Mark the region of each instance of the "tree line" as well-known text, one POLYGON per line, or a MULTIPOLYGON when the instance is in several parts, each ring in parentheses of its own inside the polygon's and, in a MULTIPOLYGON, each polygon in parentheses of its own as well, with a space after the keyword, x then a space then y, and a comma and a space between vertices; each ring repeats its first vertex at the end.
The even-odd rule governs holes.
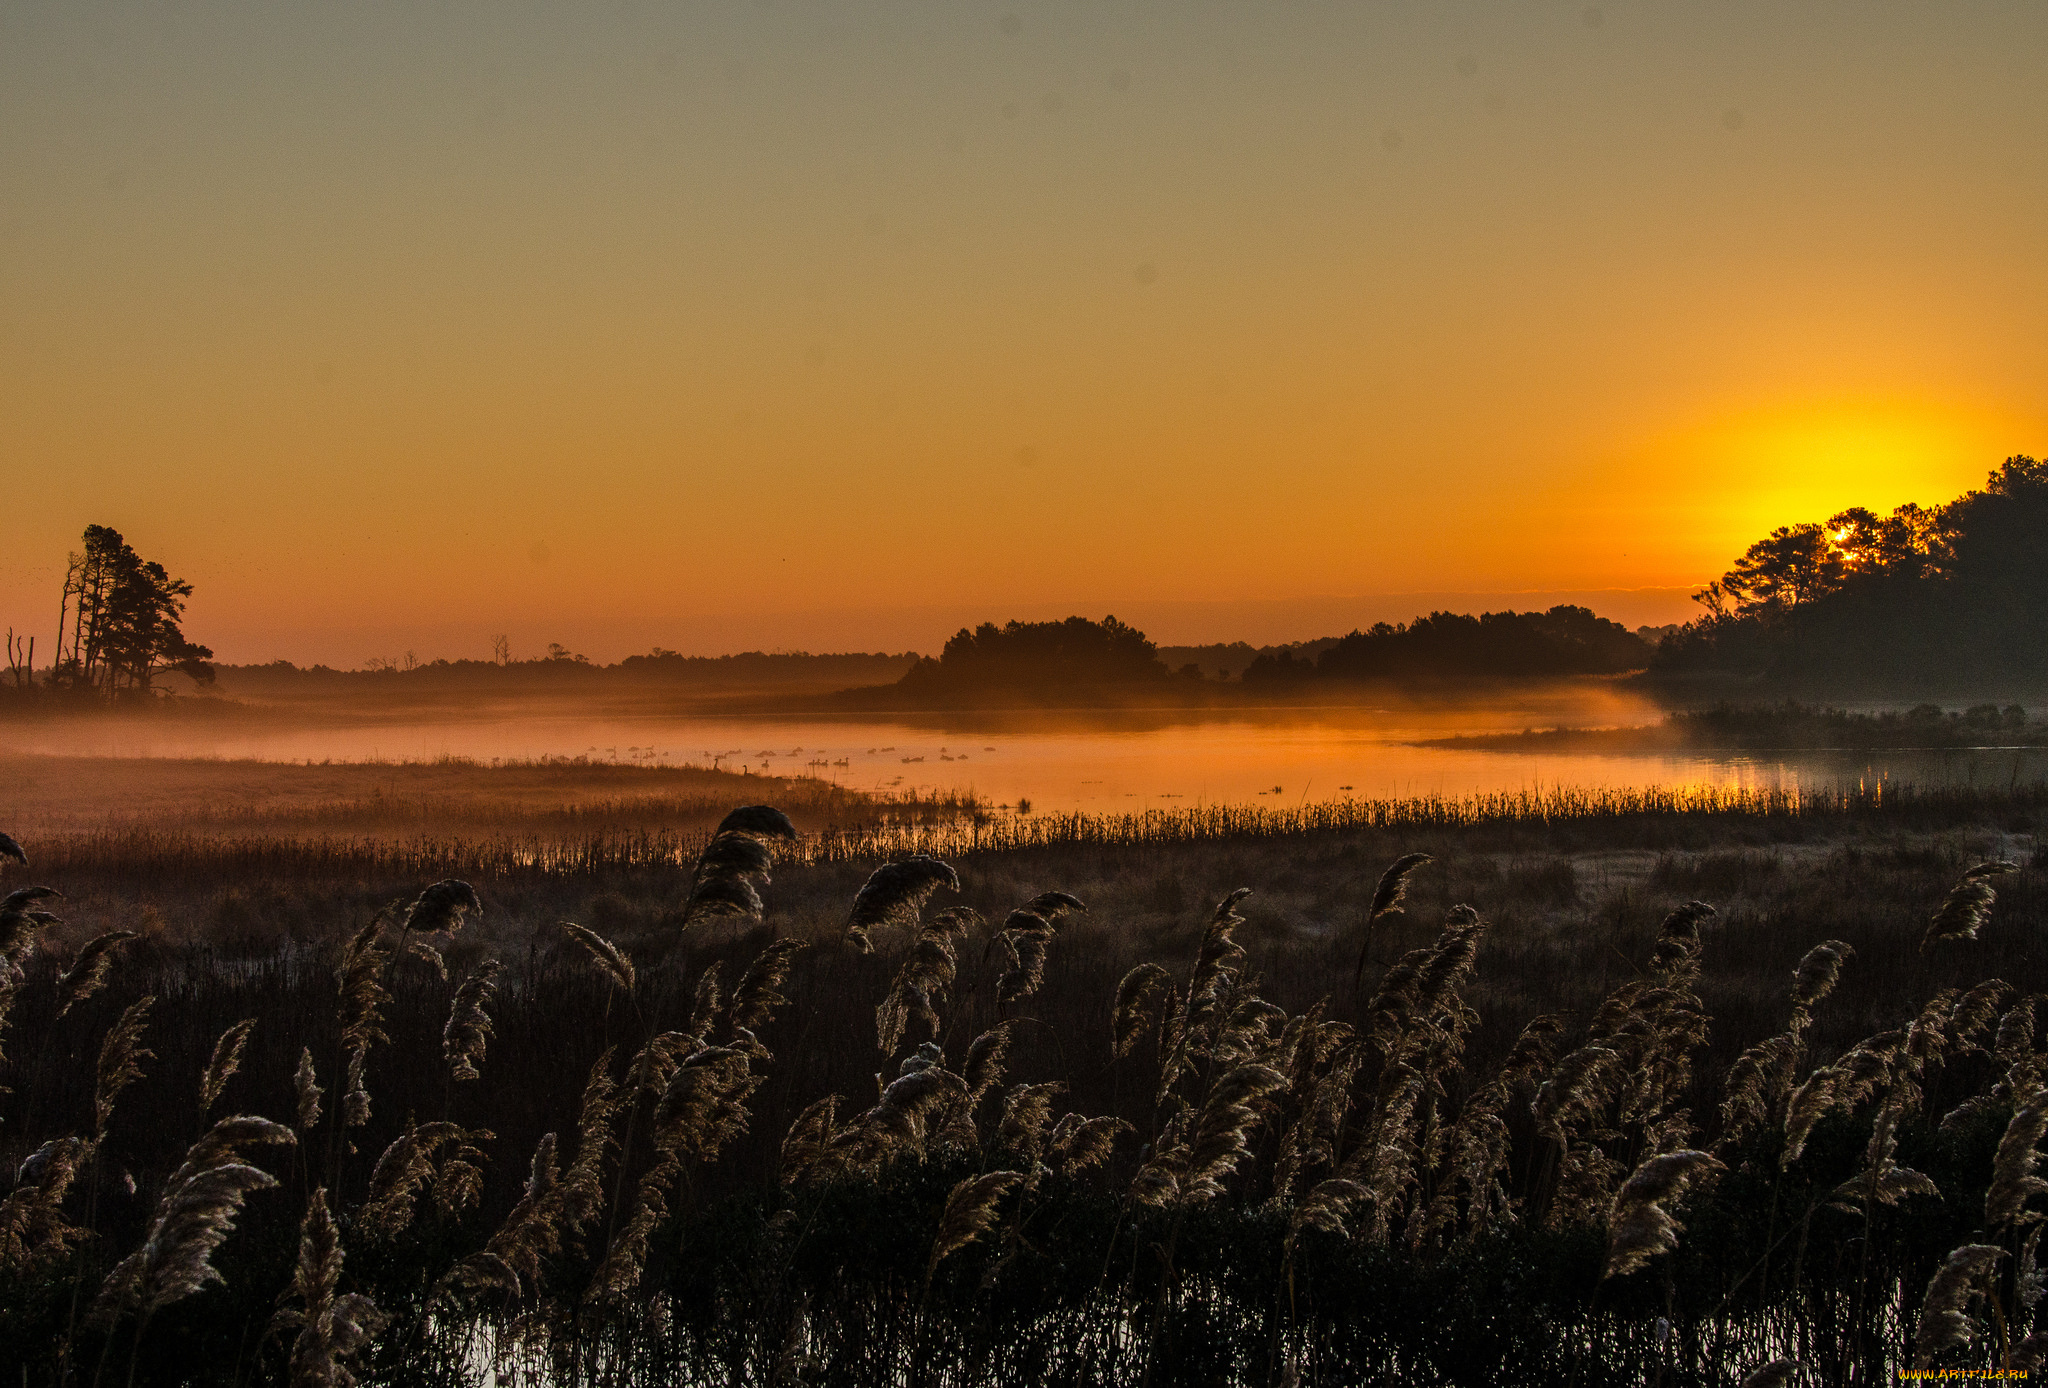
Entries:
POLYGON ((1490 678, 1538 678, 1620 673, 1645 667, 1652 649, 1638 634, 1581 606, 1559 605, 1543 612, 1495 612, 1476 615, 1436 612, 1404 624, 1378 623, 1340 638, 1311 661, 1284 650, 1261 655, 1245 669, 1245 683, 1272 686, 1327 680, 1490 678))
POLYGON ((213 682, 212 649, 188 640, 181 626, 192 583, 172 576, 160 562, 143 559, 115 528, 89 524, 82 534, 82 549, 68 556, 53 658, 38 679, 33 638, 7 633, 9 686, 18 694, 37 692, 115 699, 152 696, 160 676, 176 671, 203 685, 213 682))
MULTIPOLYGON (((1270 690, 1316 680, 1427 680, 1453 678, 1540 678, 1639 671, 1649 663, 1652 648, 1641 636, 1582 607, 1561 605, 1544 612, 1465 614, 1436 612, 1404 624, 1381 623, 1328 642, 1307 643, 1313 657, 1290 647, 1262 651, 1245 667, 1238 683, 1270 690)), ((1173 671, 1145 633, 1110 616, 1099 622, 1076 616, 1061 621, 988 623, 958 631, 936 659, 921 659, 896 686, 909 693, 955 696, 976 691, 1117 688, 1205 680, 1201 666, 1190 662, 1173 671)))
POLYGON ((2048 463, 2015 455, 1991 473, 1985 486, 1938 507, 1901 506, 1885 517, 1857 506, 1820 521, 1781 527, 1749 547, 1726 573, 1693 596, 1706 611, 1661 642, 1651 667, 1653 676, 1674 679, 1717 677, 1836 689, 1922 687, 1941 682, 1996 683, 2048 679, 2048 463))

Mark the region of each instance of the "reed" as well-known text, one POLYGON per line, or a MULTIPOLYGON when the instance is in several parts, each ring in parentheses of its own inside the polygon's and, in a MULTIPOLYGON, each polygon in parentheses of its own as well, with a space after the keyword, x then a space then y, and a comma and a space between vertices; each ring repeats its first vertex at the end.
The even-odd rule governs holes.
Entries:
MULTIPOLYGON (((1973 842, 1821 859, 1800 908, 1652 889, 1587 903, 1555 934, 1455 835, 1359 881, 1360 845, 1231 814, 1174 821, 1177 840, 1108 819, 1071 824, 1068 839, 990 849, 991 825, 959 865, 930 854, 932 824, 801 839, 756 806, 650 872, 666 908, 519 935, 511 925, 558 920, 553 870, 358 883, 347 932, 248 959, 67 925, 40 909, 54 894, 7 897, 5 985, 45 1056, 8 1065, 0 1134, 14 1182, 0 1198, 0 1338, 36 1379, 92 1353, 143 1381, 462 1382, 540 1372, 562 1385, 641 1381, 1102 1381, 1339 1382, 1369 1370, 1394 1383, 1657 1381, 1670 1384, 1868 1380, 1903 1366, 2027 1366, 2043 1358, 2037 1164, 2048 1070, 2025 945, 2043 896, 2032 864, 1946 905, 1991 862, 1973 842), (1207 912, 1137 914, 1117 879, 1176 841, 1267 890, 1219 887, 1207 912), (329 1158, 276 1169, 250 1154, 320 1137, 329 1158), (214 1121, 167 1172, 161 1135, 185 1142, 230 1095, 252 1115, 214 1121), (1312 872, 1357 892, 1305 927, 1312 872), (769 931, 768 867, 806 903, 769 931), (1896 894, 1888 935, 1840 922, 1896 894), (1095 873, 1079 895, 1044 884, 1063 864, 1095 873), (65 1334, 74 1293, 97 1313, 65 1334)), ((1896 810, 1834 801, 1784 810, 1783 821, 1896 810)), ((70 914, 103 910, 104 884, 74 894, 70 914)), ((1460 832, 1493 832, 1470 804, 1460 832)))

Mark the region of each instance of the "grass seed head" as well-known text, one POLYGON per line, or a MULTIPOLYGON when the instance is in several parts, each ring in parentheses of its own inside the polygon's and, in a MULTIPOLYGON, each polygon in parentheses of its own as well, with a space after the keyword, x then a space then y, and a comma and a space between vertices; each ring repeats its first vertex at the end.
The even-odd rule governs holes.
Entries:
POLYGON ((407 931, 423 933, 445 932, 452 935, 460 931, 468 914, 483 915, 483 906, 475 890, 469 883, 455 879, 446 879, 430 885, 407 907, 402 922, 402 928, 407 931))
POLYGON ((1676 1202, 1692 1183, 1709 1173, 1726 1169, 1706 1151, 1682 1150, 1651 1157, 1642 1163, 1620 1188, 1609 1216, 1610 1243, 1603 1278, 1627 1275, 1644 1267, 1652 1257, 1675 1249, 1682 1227, 1664 1206, 1676 1202))
POLYGON ((1002 1198, 1024 1179, 1020 1172, 999 1170, 964 1179, 951 1188, 942 1211, 926 1273, 927 1285, 944 1258, 967 1247, 992 1227, 998 1216, 998 1206, 1002 1198))
POLYGON ((1993 1165, 1993 1177, 1987 1191, 1985 1207, 1986 1229, 1995 1229, 2008 1224, 2030 1223, 2044 1218, 2042 1212, 2025 1210, 2026 1202, 2035 1195, 2048 1191, 2048 1181, 2033 1174, 2039 1155, 2037 1147, 2044 1133, 2048 1133, 2048 1089, 2037 1091, 2014 1113, 1999 1144, 1993 1165))
POLYGON ((227 1083, 238 1070, 249 1039, 257 1025, 257 1018, 247 1018, 226 1029, 218 1039, 203 1070, 200 1083, 201 1113, 207 1113, 219 1100, 227 1083))
POLYGON ((845 940, 859 953, 873 952, 872 933, 876 928, 913 923, 930 897, 942 886, 956 892, 961 888, 954 868, 934 857, 918 854, 897 862, 887 863, 874 870, 857 894, 844 929, 845 940))
POLYGON ((89 998, 102 987, 113 962, 115 949, 127 941, 138 938, 137 931, 117 930, 99 934, 81 947, 71 968, 61 975, 57 982, 58 1010, 56 1016, 61 1019, 73 1006, 89 998))
POLYGON ((1969 869, 1951 890, 1941 906, 1931 917, 1921 945, 1923 952, 1939 942, 1976 939, 1978 932, 1988 921, 1997 895, 1992 879, 2018 869, 2016 863, 1999 860, 1982 862, 1969 869))
POLYGON ((497 991, 496 977, 500 967, 495 959, 484 959, 455 991, 443 1035, 444 1058, 454 1081, 471 1081, 480 1078, 479 1064, 484 1058, 488 1041, 495 1029, 487 1010, 497 991))
POLYGON ((104 1135, 116 1101, 122 1090, 143 1076, 141 1062, 154 1058, 154 1053, 140 1044, 147 1028, 149 1011, 155 1001, 154 996, 146 996, 127 1008, 103 1040, 97 1065, 94 1106, 97 1136, 104 1135))
POLYGON ((1980 1297, 1994 1295, 1990 1283, 2003 1249, 1983 1244, 1965 1244, 1951 1251, 1930 1281, 1916 1328, 1914 1343, 1916 1368, 1928 1368, 1941 1351, 1967 1343, 1976 1336, 1977 1327, 1968 1314, 1972 1302, 1980 1297))
POLYGON ((317 1082, 317 1075, 310 1047, 304 1047, 294 1075, 296 1129, 302 1137, 313 1129, 320 1120, 323 1091, 317 1082))
POLYGON ((782 992, 796 957, 807 945, 798 939, 778 939, 765 946, 749 965, 732 995, 727 1024, 734 1029, 758 1033, 772 1020, 776 1012, 791 1001, 782 992))
POLYGON ((594 931, 572 922, 562 922, 562 929, 585 949, 598 967, 616 986, 629 995, 634 993, 638 977, 631 961, 617 946, 594 931))

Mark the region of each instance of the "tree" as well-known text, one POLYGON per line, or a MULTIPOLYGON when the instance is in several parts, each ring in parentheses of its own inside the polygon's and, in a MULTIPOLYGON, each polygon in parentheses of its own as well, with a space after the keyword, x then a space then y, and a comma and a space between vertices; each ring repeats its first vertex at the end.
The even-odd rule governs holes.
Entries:
POLYGON ((176 669, 202 684, 213 682, 212 650, 188 641, 180 628, 186 600, 194 590, 189 582, 171 577, 160 563, 143 560, 115 529, 92 524, 83 532, 83 551, 70 556, 60 612, 58 649, 51 679, 56 683, 108 695, 153 692, 155 677, 176 669))
POLYGON ((1012 621, 1000 627, 992 623, 962 629, 946 643, 939 660, 923 660, 902 678, 910 687, 1003 688, 1062 686, 1112 686, 1166 679, 1170 673, 1145 634, 1110 615, 1098 623, 1075 615, 1062 621, 1028 623, 1012 621))
POLYGON ((2048 568, 2039 561, 2048 543, 2048 465, 2028 457, 2010 457, 1983 486, 1939 507, 1901 506, 1885 517, 1861 506, 1837 512, 1825 522, 1782 527, 1749 548, 1727 574, 1695 595, 1707 613, 1660 644, 1653 670, 1660 675, 1765 677, 1788 685, 1848 689, 1933 688, 1960 677, 2002 685, 2048 677, 2048 568))
POLYGON ((1737 612, 1744 616, 1780 613, 1800 603, 1816 599, 1840 587, 1844 574, 1844 563, 1830 540, 1828 529, 1817 523, 1805 523, 1790 527, 1781 527, 1751 546, 1721 581, 1726 592, 1737 600, 1737 612))

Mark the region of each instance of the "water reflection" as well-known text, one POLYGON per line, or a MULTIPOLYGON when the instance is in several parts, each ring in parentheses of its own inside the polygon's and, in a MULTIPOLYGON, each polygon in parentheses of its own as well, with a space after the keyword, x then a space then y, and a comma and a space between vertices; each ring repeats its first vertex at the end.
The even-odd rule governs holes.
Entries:
POLYGON ((1603 686, 1465 703, 1236 710, 983 711, 940 714, 782 717, 715 716, 531 705, 462 717, 413 715, 329 720, 169 719, 53 723, 10 730, 5 750, 98 756, 201 756, 288 761, 585 758, 597 761, 712 765, 753 774, 813 776, 860 790, 972 792, 997 805, 1027 800, 1039 810, 1125 811, 1193 803, 1296 804, 1356 797, 1444 795, 1560 786, 1812 786, 1883 783, 2003 785, 2048 780, 2048 749, 1859 753, 1646 754, 1522 753, 1414 745, 1425 739, 1553 726, 1615 726, 1654 722, 1658 710, 1603 686))

